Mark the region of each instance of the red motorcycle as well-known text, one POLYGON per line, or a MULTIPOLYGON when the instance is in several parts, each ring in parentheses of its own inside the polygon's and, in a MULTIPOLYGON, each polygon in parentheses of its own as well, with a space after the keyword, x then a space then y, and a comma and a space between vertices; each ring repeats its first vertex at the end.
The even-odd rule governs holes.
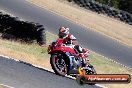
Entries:
MULTIPOLYGON (((89 74, 95 74, 96 72, 93 66, 89 63, 86 64, 78 54, 75 49, 70 46, 64 45, 62 44, 63 40, 63 39, 60 38, 50 44, 48 48, 48 54, 52 55, 51 56, 50 59, 50 63, 52 67, 52 68, 57 75, 65 76, 66 74, 69 75, 73 75, 71 76, 79 74, 78 70, 80 67, 84 69, 85 71, 86 69, 86 73, 89 74)), ((76 43, 74 42, 73 42, 74 44, 73 45, 76 43)))

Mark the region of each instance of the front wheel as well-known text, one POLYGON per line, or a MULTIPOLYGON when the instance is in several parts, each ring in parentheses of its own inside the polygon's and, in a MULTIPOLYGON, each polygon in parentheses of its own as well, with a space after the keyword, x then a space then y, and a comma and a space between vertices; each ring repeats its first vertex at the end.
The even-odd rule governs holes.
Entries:
POLYGON ((64 58, 65 58, 63 54, 57 53, 53 53, 55 54, 52 54, 50 59, 50 63, 52 67, 52 68, 57 75, 64 76, 67 74, 68 68, 66 62, 64 58))
MULTIPOLYGON (((88 69, 87 68, 86 73, 87 75, 92 74, 97 74, 95 69, 89 62, 88 69)), ((95 85, 97 83, 89 83, 89 85, 95 85)))

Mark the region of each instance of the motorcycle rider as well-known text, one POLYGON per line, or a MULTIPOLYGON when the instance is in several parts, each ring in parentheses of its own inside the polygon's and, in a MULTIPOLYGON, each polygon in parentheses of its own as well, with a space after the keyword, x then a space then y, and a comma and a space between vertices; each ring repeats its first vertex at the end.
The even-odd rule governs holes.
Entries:
POLYGON ((69 28, 66 28, 62 26, 63 27, 60 27, 58 36, 60 36, 58 37, 63 39, 63 42, 62 43, 68 46, 70 46, 74 48, 77 53, 78 53, 81 58, 84 58, 88 56, 89 54, 89 50, 85 49, 78 45, 74 45, 73 42, 73 41, 77 39, 71 34, 70 35, 69 28))

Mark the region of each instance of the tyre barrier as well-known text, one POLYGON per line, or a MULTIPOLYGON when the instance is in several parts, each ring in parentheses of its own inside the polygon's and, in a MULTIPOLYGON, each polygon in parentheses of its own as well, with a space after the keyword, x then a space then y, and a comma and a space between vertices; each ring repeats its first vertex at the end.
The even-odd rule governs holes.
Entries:
POLYGON ((129 13, 125 11, 119 10, 116 9, 107 5, 99 3, 99 2, 92 0, 70 0, 71 3, 71 1, 74 2, 81 7, 85 7, 84 8, 98 13, 99 14, 104 14, 110 17, 112 17, 119 20, 129 24, 132 25, 132 14, 129 13))
POLYGON ((31 22, 25 21, 20 20, 18 17, 13 17, 7 14, 2 14, 4 13, 0 12, 0 35, 1 33, 0 37, 4 39, 15 40, 17 40, 28 43, 35 43, 35 42, 41 45, 46 44, 46 38, 45 27, 44 29, 43 25, 41 25, 38 23, 31 22))

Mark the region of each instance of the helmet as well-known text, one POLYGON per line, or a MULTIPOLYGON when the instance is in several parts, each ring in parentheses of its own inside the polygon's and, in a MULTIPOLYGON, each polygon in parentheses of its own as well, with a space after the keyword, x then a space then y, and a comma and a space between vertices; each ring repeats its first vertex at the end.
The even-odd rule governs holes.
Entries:
POLYGON ((61 38, 64 38, 68 36, 69 32, 69 28, 61 27, 59 30, 59 34, 57 35, 61 38))

